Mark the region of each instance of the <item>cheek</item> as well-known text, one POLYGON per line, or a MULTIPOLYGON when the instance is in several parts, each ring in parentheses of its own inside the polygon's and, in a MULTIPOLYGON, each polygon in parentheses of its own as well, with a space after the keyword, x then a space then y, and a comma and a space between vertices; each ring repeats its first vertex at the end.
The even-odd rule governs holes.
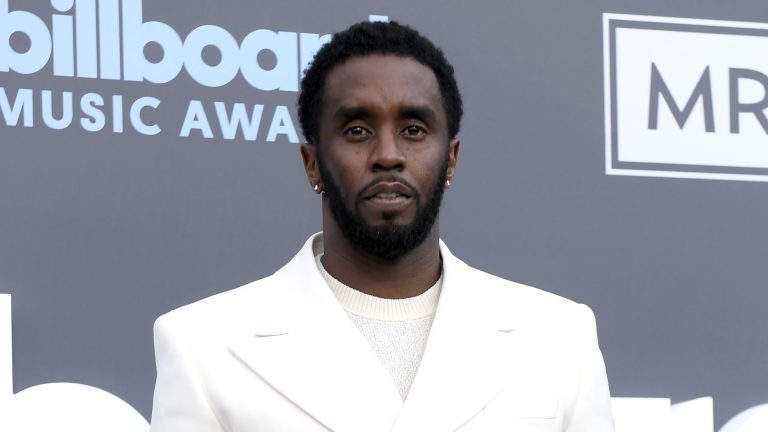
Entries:
POLYGON ((365 171, 359 157, 359 151, 358 154, 354 153, 349 153, 342 155, 333 155, 329 159, 329 163, 326 170, 339 189, 343 198, 354 200, 356 196, 364 185, 364 177, 365 171))
POLYGON ((432 154, 427 157, 423 158, 422 162, 417 170, 417 174, 421 183, 429 189, 432 189, 437 180, 443 175, 443 171, 446 169, 445 158, 445 153, 438 154, 432 154))

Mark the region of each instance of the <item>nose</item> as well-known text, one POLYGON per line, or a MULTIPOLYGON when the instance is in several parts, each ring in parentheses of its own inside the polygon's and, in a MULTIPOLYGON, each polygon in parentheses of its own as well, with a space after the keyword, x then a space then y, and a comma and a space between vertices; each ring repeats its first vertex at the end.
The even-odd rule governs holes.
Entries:
POLYGON ((373 144, 370 156, 370 165, 373 171, 388 171, 393 170, 402 171, 405 166, 405 154, 396 134, 392 133, 386 133, 378 135, 373 144))

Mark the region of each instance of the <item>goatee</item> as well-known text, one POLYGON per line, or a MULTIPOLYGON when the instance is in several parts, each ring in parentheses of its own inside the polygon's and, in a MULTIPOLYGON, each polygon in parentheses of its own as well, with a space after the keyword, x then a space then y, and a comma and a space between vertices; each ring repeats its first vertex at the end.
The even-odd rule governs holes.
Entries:
POLYGON ((346 240, 350 242, 355 248, 364 253, 381 259, 392 260, 400 258, 421 245, 431 231, 437 218, 443 195, 449 159, 449 155, 446 150, 445 158, 427 198, 425 206, 421 209, 422 197, 418 191, 402 178, 395 175, 386 175, 375 180, 375 182, 385 181, 402 183, 410 188, 414 193, 412 199, 416 200, 417 212, 413 221, 408 224, 386 223, 379 226, 371 226, 360 217, 359 206, 362 201, 361 197, 355 198, 355 209, 350 209, 345 205, 343 194, 330 173, 325 169, 319 153, 318 157, 318 166, 324 186, 324 192, 332 215, 346 240))

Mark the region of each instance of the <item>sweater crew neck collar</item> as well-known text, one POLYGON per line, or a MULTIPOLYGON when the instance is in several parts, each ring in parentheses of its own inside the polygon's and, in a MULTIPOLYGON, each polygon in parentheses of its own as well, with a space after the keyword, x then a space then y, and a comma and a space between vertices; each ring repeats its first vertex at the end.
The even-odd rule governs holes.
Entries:
POLYGON ((442 286, 442 274, 435 284, 423 293, 417 296, 401 299, 390 299, 378 297, 364 293, 346 285, 336 279, 326 271, 321 261, 322 253, 315 255, 317 267, 331 290, 347 313, 365 318, 384 321, 407 321, 421 319, 434 316, 442 286))

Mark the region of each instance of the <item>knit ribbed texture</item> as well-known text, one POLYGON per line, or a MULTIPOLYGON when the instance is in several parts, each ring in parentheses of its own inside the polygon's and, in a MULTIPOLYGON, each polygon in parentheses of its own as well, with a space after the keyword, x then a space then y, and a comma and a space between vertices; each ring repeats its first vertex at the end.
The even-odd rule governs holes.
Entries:
POLYGON ((431 287, 419 296, 403 299, 385 299, 363 293, 342 283, 329 274, 321 264, 321 254, 316 256, 317 266, 331 290, 347 313, 349 317, 369 343, 372 349, 392 378, 402 398, 406 398, 416 374, 423 355, 440 294, 442 277, 431 287))

